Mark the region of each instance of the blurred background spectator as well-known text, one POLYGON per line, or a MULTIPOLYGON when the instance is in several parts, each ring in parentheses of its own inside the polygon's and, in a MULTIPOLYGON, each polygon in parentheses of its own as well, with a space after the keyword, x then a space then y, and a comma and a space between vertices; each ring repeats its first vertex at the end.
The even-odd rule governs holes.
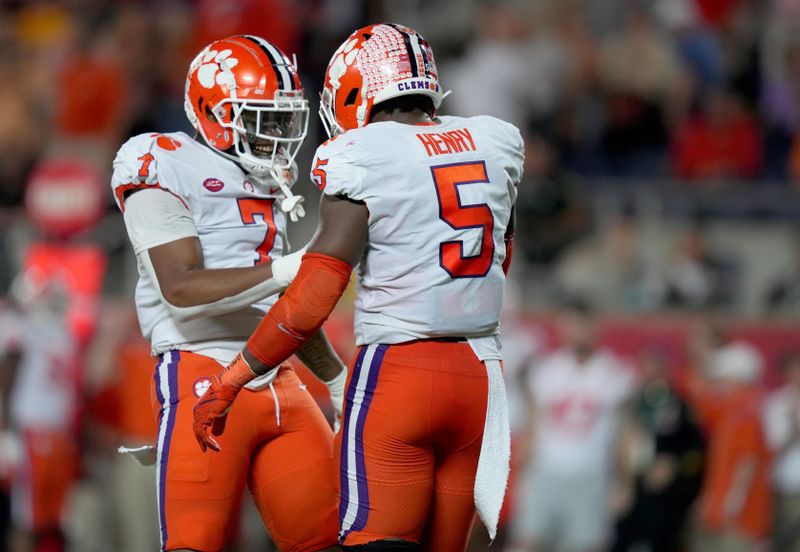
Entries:
MULTIPOLYGON (((154 514, 152 471, 114 453, 116 446, 151 442, 149 383, 152 365, 130 313, 137 266, 106 185, 114 152, 131 134, 188 130, 182 105, 186 67, 202 44, 229 33, 262 34, 296 57, 313 114, 326 62, 343 37, 360 25, 381 20, 402 22, 421 31, 435 50, 444 88, 452 90, 441 111, 458 115, 493 114, 517 124, 527 143, 526 173, 518 191, 517 255, 509 277, 515 288, 504 324, 507 378, 515 432, 513 486, 504 516, 519 529, 500 531, 499 546, 512 535, 524 546, 533 527, 541 536, 565 531, 543 511, 533 482, 544 451, 533 428, 553 430, 542 398, 576 367, 557 364, 577 343, 562 341, 562 304, 586 303, 595 315, 582 322, 591 350, 588 359, 616 375, 598 386, 608 421, 623 396, 630 398, 631 441, 622 446, 610 421, 592 454, 598 463, 590 476, 583 452, 566 453, 558 468, 574 467, 569 485, 582 478, 617 501, 593 517, 596 550, 680 550, 752 549, 754 542, 789 551, 800 533, 795 506, 793 398, 797 347, 800 340, 800 260, 797 241, 800 202, 800 2, 792 0, 169 0, 160 1, 6 0, 0 8, 0 319, 20 319, 8 298, 13 277, 35 265, 66 294, 65 334, 76 344, 75 367, 79 375, 76 440, 81 470, 65 502, 63 532, 67 549, 90 552, 108 543, 131 552, 152 549, 154 514), (612 494, 614 466, 624 466, 633 487, 612 494), (770 531, 772 492, 775 500, 775 531, 770 531), (762 406, 763 395, 783 386, 762 406)), ((7 400, 0 411, 0 551, 8 518, 8 491, 29 466, 13 453, 19 434, 9 419, 7 400)), ((345 356, 353 349, 349 297, 327 325, 335 345, 345 356)), ((311 153, 324 137, 314 116, 299 160, 300 175, 308 174, 311 153)), ((253 530, 245 507, 237 546, 265 548, 263 531, 253 530)), ((317 224, 312 208, 305 219, 289 228, 294 245, 306 242, 317 224)), ((0 387, 10 393, 13 353, 0 366, 0 387)), ((294 188, 312 204, 319 193, 305 177, 294 188)), ((13 343, 18 327, 0 323, 0 345, 13 343)), ((580 519, 580 510, 565 507, 558 519, 580 519)))
POLYGON ((44 273, 34 265, 16 277, 13 288, 13 295, 18 308, 15 315, 9 310, 2 319, 3 342, 0 348, 0 360, 6 381, 0 399, 6 407, 3 418, 8 434, 15 443, 7 441, 3 445, 18 448, 11 488, 11 512, 12 530, 8 536, 12 550, 24 552, 42 549, 57 551, 65 549, 64 518, 61 513, 66 507, 79 470, 78 437, 81 426, 81 394, 83 387, 83 375, 78 359, 79 345, 67 322, 68 302, 65 282, 46 278, 44 273))
POLYGON ((634 463, 636 471, 635 492, 631 508, 619 521, 612 550, 622 552, 632 550, 646 550, 655 552, 685 549, 688 543, 688 513, 700 489, 705 445, 695 417, 671 381, 666 358, 661 351, 649 350, 641 355, 642 384, 634 407, 636 425, 634 463))
POLYGON ((712 88, 707 91, 702 99, 702 109, 677 129, 673 141, 673 169, 676 175, 694 181, 699 180, 712 183, 722 180, 732 180, 752 178, 758 175, 762 166, 762 147, 759 131, 754 118, 743 104, 742 99, 734 91, 723 88, 712 88))
POLYGON ((602 549, 610 543, 614 518, 630 509, 633 491, 632 467, 629 463, 632 422, 629 402, 633 391, 633 373, 609 351, 598 346, 594 315, 584 306, 577 304, 564 313, 560 325, 562 347, 543 359, 530 375, 529 381, 531 402, 527 444, 517 492, 519 498, 511 529, 511 551, 555 550, 588 551, 602 549))
POLYGON ((698 413, 708 441, 708 449, 705 474, 699 498, 699 519, 693 547, 699 550, 750 551, 762 545, 770 533, 772 518, 771 488, 769 484, 770 453, 763 434, 761 420, 760 385, 764 360, 755 348, 746 343, 730 340, 723 330, 713 328, 700 331, 696 339, 692 370, 688 377, 688 392, 691 403, 698 413))
POLYGON ((701 227, 696 225, 691 228, 679 239, 665 265, 659 267, 661 274, 653 277, 658 281, 652 283, 658 290, 662 306, 689 309, 725 308, 733 302, 733 294, 736 273, 734 264, 722 255, 714 251, 701 227))
POLYGON ((800 309, 800 248, 788 262, 784 270, 775 279, 769 286, 764 298, 768 310, 772 313, 796 314, 800 309))

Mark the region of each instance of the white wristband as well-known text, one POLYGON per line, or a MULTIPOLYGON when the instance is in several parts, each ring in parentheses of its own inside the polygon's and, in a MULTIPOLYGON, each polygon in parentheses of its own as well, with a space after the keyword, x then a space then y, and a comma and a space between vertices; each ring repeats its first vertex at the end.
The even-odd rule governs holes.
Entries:
POLYGON ((293 281, 299 270, 302 260, 302 258, 305 253, 305 248, 298 251, 294 252, 283 257, 278 258, 272 261, 271 268, 273 278, 278 285, 285 288, 293 281))

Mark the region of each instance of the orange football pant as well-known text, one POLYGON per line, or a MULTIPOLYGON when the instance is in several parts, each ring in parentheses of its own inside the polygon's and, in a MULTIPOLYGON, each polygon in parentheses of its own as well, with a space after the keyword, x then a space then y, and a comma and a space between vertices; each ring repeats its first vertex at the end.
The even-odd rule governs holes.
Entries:
POLYGON ((336 448, 340 469, 339 539, 342 544, 350 546, 383 539, 400 539, 422 544, 424 550, 455 552, 465 549, 474 518, 473 489, 486 415, 488 384, 486 370, 465 341, 421 340, 403 344, 361 346, 350 368, 342 429, 336 437, 336 448))
POLYGON ((221 370, 220 364, 207 357, 183 351, 170 351, 159 358, 155 374, 154 407, 159 416, 157 478, 162 551, 185 548, 206 552, 222 550, 231 531, 245 486, 249 487, 269 534, 282 552, 318 551, 336 544, 336 487, 334 474, 332 432, 320 410, 291 367, 284 364, 272 386, 258 391, 242 390, 231 408, 223 434, 217 438, 222 452, 202 452, 193 433, 193 407, 197 397, 205 391, 211 377, 221 370))
POLYGON ((75 436, 69 431, 35 430, 24 430, 22 434, 25 455, 19 471, 12 480, 11 497, 12 516, 15 524, 21 529, 35 533, 61 529, 62 516, 69 491, 78 474, 79 460, 75 436))

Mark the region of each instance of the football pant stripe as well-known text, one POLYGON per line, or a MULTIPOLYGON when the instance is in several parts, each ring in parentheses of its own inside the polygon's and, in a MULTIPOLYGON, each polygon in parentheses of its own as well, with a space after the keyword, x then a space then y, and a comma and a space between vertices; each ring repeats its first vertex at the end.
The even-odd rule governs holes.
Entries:
POLYGON ((362 346, 359 350, 350 383, 347 392, 342 427, 343 434, 342 439, 343 446, 340 461, 340 487, 341 491, 339 511, 340 538, 342 538, 345 524, 351 527, 355 513, 347 514, 351 509, 351 501, 355 503, 357 508, 357 488, 355 484, 351 492, 349 467, 353 464, 354 451, 350 450, 351 436, 354 430, 351 426, 351 421, 355 422, 357 418, 357 407, 354 414, 354 402, 362 372, 364 360, 370 346, 362 346))
POLYGON ((180 357, 180 351, 170 351, 161 355, 156 372, 156 392, 161 408, 159 419, 157 455, 157 467, 158 471, 157 482, 158 505, 161 540, 161 549, 165 550, 168 536, 166 520, 165 503, 166 478, 171 438, 174 427, 176 415, 178 396, 177 368, 180 357))
POLYGON ((343 490, 340 507, 340 542, 352 531, 357 531, 365 528, 369 512, 369 496, 363 444, 364 427, 378 378, 381 365, 388 345, 371 345, 362 349, 363 357, 359 354, 362 366, 357 366, 358 374, 354 373, 348 393, 347 408, 346 433, 343 437, 344 449, 341 454, 346 456, 346 468, 342 474, 341 486, 343 490), (342 508, 345 515, 341 515, 342 508))

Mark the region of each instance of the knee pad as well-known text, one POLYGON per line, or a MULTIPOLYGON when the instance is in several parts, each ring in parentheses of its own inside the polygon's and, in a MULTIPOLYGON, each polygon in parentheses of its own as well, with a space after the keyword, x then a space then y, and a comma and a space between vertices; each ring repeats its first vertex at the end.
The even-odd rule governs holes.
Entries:
POLYGON ((421 549, 421 544, 403 540, 378 540, 364 544, 353 546, 346 546, 342 545, 341 548, 346 552, 419 552, 421 549))

